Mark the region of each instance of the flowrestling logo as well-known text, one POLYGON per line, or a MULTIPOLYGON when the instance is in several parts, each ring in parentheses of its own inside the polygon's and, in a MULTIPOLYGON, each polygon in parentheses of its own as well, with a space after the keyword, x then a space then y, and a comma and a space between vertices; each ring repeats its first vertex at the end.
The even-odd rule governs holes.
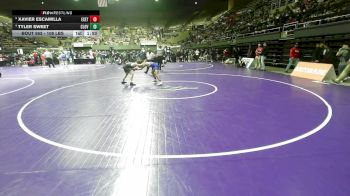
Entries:
POLYGON ((63 11, 57 10, 55 11, 41 11, 41 15, 72 15, 73 12, 71 11, 63 11))

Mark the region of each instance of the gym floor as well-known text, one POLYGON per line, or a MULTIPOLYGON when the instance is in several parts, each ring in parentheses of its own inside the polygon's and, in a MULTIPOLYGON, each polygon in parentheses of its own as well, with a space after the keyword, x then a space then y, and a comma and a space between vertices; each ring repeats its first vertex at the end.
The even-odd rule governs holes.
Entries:
POLYGON ((121 65, 71 65, 54 68, 32 67, 27 68, 5 67, 1 69, 0 88, 0 195, 53 196, 71 195, 122 196, 222 196, 244 195, 255 196, 267 195, 272 196, 346 196, 350 195, 350 154, 349 87, 325 84, 281 74, 243 69, 217 63, 168 63, 161 71, 162 86, 157 86, 150 74, 143 71, 136 71, 134 78, 135 87, 120 84, 124 74, 121 65))

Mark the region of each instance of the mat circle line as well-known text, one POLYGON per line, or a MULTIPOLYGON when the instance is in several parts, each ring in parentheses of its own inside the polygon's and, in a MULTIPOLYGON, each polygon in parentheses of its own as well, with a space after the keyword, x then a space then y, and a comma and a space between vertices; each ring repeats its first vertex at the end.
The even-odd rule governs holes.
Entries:
POLYGON ((164 83, 180 82, 187 83, 193 83, 204 84, 212 87, 214 90, 208 93, 203 94, 194 96, 180 97, 153 97, 139 94, 134 90, 145 84, 140 84, 135 87, 134 86, 131 90, 131 93, 136 94, 134 95, 150 99, 168 100, 172 100, 189 99, 199 98, 203 97, 208 96, 217 92, 218 89, 217 86, 214 85, 209 83, 196 81, 189 81, 176 80, 172 81, 162 81, 164 85, 164 83))
MULTIPOLYGON (((229 151, 209 153, 191 154, 179 154, 159 155, 129 154, 109 152, 93 150, 85 149, 77 147, 67 145, 52 141, 39 135, 35 133, 27 127, 23 121, 22 116, 24 111, 30 104, 39 99, 54 92, 56 92, 68 88, 76 86, 100 81, 114 79, 118 77, 94 80, 75 84, 55 89, 38 96, 28 102, 22 106, 17 115, 17 119, 18 123, 22 130, 34 138, 38 140, 53 146, 73 151, 97 155, 100 155, 114 157, 126 157, 156 159, 182 159, 199 158, 218 157, 249 153, 267 150, 287 145, 299 141, 308 137, 318 132, 324 128, 328 124, 332 117, 333 111, 331 105, 323 98, 319 95, 311 91, 299 86, 292 84, 276 80, 256 77, 239 75, 223 74, 203 73, 199 74, 218 76, 224 76, 239 77, 256 79, 268 81, 289 86, 302 90, 318 98, 323 102, 327 109, 327 115, 323 121, 318 126, 307 132, 298 136, 279 142, 267 145, 244 149, 229 151)), ((200 73, 184 73, 187 74, 191 74, 195 75, 200 73)), ((184 74, 182 73, 173 73, 176 74, 184 74)))
POLYGON ((35 84, 35 81, 33 79, 27 78, 0 78, 0 82, 2 80, 23 80, 30 81, 31 83, 23 87, 7 92, 3 93, 0 93, 0 96, 6 95, 22 90, 27 88, 35 84))

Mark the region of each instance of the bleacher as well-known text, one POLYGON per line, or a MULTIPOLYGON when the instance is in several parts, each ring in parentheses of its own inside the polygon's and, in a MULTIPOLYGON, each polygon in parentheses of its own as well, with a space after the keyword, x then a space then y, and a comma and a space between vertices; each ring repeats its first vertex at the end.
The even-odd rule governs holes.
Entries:
POLYGON ((274 66, 285 66, 288 60, 288 51, 292 43, 297 42, 301 42, 301 46, 304 52, 303 57, 306 61, 310 59, 310 54, 316 42, 325 40, 331 42, 334 49, 338 47, 337 43, 348 40, 348 34, 350 34, 350 18, 349 9, 350 1, 346 0, 305 0, 301 1, 287 0, 256 0, 251 2, 245 7, 241 9, 235 9, 229 10, 212 17, 205 16, 200 12, 196 13, 184 24, 176 26, 165 28, 165 26, 127 26, 123 25, 111 26, 103 26, 101 30, 102 36, 98 38, 33 38, 29 39, 23 38, 12 38, 11 33, 11 19, 4 17, 0 17, 0 30, 1 46, 4 51, 14 51, 18 48, 22 48, 26 51, 31 51, 38 47, 72 47, 73 43, 80 43, 88 45, 96 50, 109 49, 123 50, 140 49, 141 40, 151 40, 163 44, 177 45, 181 44, 183 48, 229 48, 235 46, 242 48, 242 53, 249 57, 248 50, 254 50, 258 42, 267 42, 270 49, 270 53, 267 60, 268 64, 274 66))
POLYGON ((277 0, 275 1, 255 1, 249 4, 244 9, 238 10, 230 10, 219 16, 213 22, 206 26, 198 26, 193 28, 188 39, 183 42, 183 46, 187 48, 223 48, 236 46, 241 48, 243 56, 250 56, 248 50, 255 50, 256 46, 258 42, 267 42, 270 49, 270 53, 267 59, 267 64, 274 66, 285 66, 288 61, 290 47, 296 42, 301 43, 301 48, 303 52, 303 60, 310 61, 316 42, 327 41, 333 50, 338 50, 342 42, 349 41, 350 29, 350 19, 349 10, 350 1, 342 0, 326 0, 318 2, 316 0, 300 1, 288 1, 277 0))

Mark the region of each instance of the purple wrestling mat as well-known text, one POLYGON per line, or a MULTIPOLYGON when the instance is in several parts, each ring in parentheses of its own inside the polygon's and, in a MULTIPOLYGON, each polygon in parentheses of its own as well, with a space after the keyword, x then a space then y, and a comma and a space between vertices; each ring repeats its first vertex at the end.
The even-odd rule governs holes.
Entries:
POLYGON ((266 196, 350 196, 350 134, 348 114, 350 110, 349 100, 350 89, 342 86, 323 84, 279 74, 242 69, 216 63, 168 63, 160 73, 163 85, 157 86, 150 74, 137 70, 133 81, 137 86, 121 85, 124 73, 120 65, 73 65, 52 69, 39 67, 23 68, 6 67, 1 69, 3 76, 0 80, 0 161, 0 195, 38 196, 87 195, 110 196, 231 196, 235 195, 266 196))

